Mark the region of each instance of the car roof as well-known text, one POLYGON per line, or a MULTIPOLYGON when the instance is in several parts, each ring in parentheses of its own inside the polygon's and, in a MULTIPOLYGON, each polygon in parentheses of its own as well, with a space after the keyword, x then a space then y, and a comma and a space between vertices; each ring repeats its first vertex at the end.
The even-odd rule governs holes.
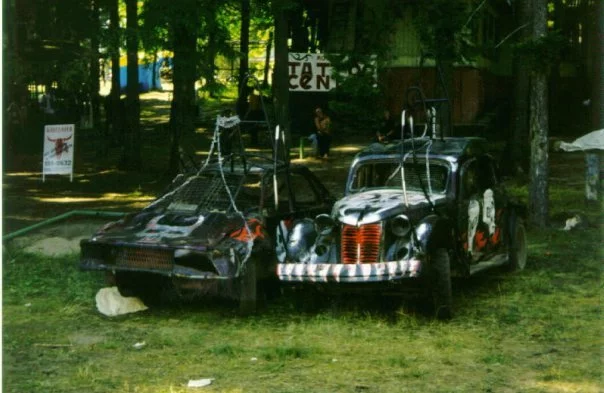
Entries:
POLYGON ((408 139, 402 141, 397 141, 387 144, 373 143, 356 154, 356 159, 367 159, 396 156, 400 155, 402 150, 406 154, 414 150, 419 155, 425 156, 427 150, 429 155, 456 161, 463 157, 478 156, 487 153, 486 144, 486 139, 478 137, 448 137, 436 139, 422 138, 408 139))

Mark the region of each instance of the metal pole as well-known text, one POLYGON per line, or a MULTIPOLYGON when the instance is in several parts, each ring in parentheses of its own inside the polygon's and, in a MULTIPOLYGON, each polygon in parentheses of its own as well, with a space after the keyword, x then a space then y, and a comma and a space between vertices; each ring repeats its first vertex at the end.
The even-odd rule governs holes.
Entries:
POLYGON ((80 215, 81 216, 108 217, 122 217, 128 213, 121 212, 108 212, 88 210, 74 210, 55 217, 53 217, 37 223, 3 236, 2 239, 4 241, 10 240, 16 237, 32 231, 34 230, 71 217, 80 215))

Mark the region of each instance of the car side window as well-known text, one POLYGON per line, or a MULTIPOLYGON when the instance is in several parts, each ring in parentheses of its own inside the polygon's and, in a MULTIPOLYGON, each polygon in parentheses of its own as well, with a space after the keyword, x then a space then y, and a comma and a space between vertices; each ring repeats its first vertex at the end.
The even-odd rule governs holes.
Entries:
POLYGON ((492 160, 487 156, 483 156, 478 158, 476 162, 477 166, 478 184, 480 191, 486 190, 490 188, 492 189, 496 184, 495 174, 494 172, 492 160))
POLYGON ((485 190, 492 188, 496 185, 496 179, 492 161, 486 155, 478 159, 474 159, 465 164, 462 171, 461 182, 461 195, 464 200, 478 194, 482 195, 485 190))
POLYGON ((479 192, 478 183, 477 164, 475 160, 473 160, 465 165, 461 173, 461 194, 462 199, 468 199, 479 192))

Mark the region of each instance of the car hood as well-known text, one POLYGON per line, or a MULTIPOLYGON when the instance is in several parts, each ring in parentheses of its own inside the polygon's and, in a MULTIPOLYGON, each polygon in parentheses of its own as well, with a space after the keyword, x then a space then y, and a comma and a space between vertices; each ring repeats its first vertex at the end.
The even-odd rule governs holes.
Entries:
MULTIPOLYGON (((416 191, 407 191, 407 198, 408 206, 406 206, 403 191, 398 189, 381 189, 366 191, 349 195, 337 201, 332 210, 332 217, 345 224, 355 226, 378 222, 384 219, 400 214, 404 214, 414 210, 427 207, 429 205, 424 193, 416 191)), ((432 202, 444 199, 445 195, 432 195, 432 202)))
POLYGON ((206 248, 212 248, 227 236, 233 238, 245 227, 241 216, 214 212, 196 215, 174 213, 156 214, 143 212, 105 226, 94 235, 91 240, 96 242, 154 244, 168 246, 188 246, 206 248))

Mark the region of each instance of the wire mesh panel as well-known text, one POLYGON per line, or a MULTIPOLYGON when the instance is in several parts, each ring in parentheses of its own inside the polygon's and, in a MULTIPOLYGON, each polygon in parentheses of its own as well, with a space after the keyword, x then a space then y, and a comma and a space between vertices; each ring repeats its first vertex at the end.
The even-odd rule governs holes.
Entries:
POLYGON ((226 185, 219 173, 209 173, 196 176, 190 179, 173 194, 172 200, 168 208, 169 211, 184 211, 193 212, 198 210, 224 211, 225 212, 231 209, 232 205, 226 186, 233 197, 242 181, 242 175, 238 174, 225 174, 226 185))

